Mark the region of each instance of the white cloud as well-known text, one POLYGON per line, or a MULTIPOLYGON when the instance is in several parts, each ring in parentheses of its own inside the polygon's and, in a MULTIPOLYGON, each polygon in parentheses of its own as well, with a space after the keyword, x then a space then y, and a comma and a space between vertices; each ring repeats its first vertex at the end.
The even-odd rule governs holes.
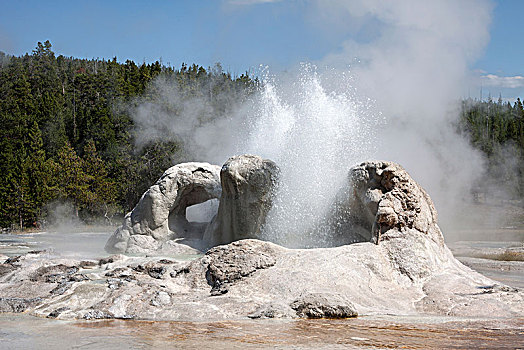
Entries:
POLYGON ((489 86, 505 88, 520 88, 524 87, 524 76, 518 76, 520 75, 512 76, 500 76, 492 74, 489 74, 481 76, 482 84, 486 86, 489 86))

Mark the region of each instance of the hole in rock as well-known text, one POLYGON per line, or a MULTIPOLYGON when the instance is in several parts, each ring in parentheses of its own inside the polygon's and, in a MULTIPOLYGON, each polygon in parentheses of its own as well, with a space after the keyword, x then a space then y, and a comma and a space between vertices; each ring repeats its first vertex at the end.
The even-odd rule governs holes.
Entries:
POLYGON ((179 211, 174 210, 170 213, 168 222, 170 230, 174 236, 174 238, 178 237, 202 239, 204 233, 206 228, 218 211, 219 200, 215 198, 202 202, 190 205, 179 211))
POLYGON ((209 223, 217 213, 219 204, 219 199, 210 199, 210 200, 197 204, 190 206, 186 208, 186 218, 188 222, 209 223))

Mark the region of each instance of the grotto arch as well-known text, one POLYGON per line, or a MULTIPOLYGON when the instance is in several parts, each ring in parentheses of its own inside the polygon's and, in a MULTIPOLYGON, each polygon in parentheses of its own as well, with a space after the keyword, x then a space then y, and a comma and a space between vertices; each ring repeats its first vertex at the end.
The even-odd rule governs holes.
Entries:
POLYGON ((220 167, 206 163, 191 162, 176 165, 165 171, 158 181, 145 192, 133 210, 127 214, 122 225, 112 235, 106 244, 105 249, 110 252, 121 253, 139 253, 159 250, 167 242, 178 238, 191 239, 201 239, 205 229, 204 225, 189 222, 186 217, 187 208, 210 200, 219 198, 221 194, 220 175, 220 167))

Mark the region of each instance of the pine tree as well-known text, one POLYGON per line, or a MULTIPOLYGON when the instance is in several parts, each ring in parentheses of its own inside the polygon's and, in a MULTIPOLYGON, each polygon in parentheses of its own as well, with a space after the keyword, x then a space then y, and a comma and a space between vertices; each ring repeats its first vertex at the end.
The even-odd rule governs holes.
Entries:
POLYGON ((76 153, 69 143, 68 143, 58 151, 58 157, 54 174, 57 179, 56 196, 59 200, 65 201, 70 200, 72 201, 75 209, 75 215, 79 217, 79 210, 86 207, 88 202, 92 201, 93 194, 89 192, 89 184, 92 180, 91 176, 85 173, 83 160, 76 153))
POLYGON ((107 218, 113 214, 116 195, 116 187, 114 182, 109 179, 107 169, 105 164, 99 156, 97 152, 95 144, 93 140, 89 140, 84 149, 84 155, 83 160, 84 172, 87 176, 88 181, 89 201, 85 204, 89 215, 94 216, 102 215, 107 218))
POLYGON ((41 217, 43 207, 52 197, 52 179, 51 177, 52 163, 46 159, 41 132, 36 121, 29 131, 27 153, 24 170, 27 172, 27 178, 29 189, 29 200, 30 204, 27 211, 27 216, 30 224, 34 226, 41 217))

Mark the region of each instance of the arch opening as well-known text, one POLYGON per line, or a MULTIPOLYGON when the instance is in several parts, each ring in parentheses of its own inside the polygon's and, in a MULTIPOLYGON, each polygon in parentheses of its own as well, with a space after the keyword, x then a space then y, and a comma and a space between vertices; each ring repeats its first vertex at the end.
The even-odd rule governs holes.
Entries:
POLYGON ((216 197, 202 201, 198 201, 197 203, 187 205, 183 210, 174 210, 169 214, 168 223, 168 227, 175 239, 179 237, 194 239, 202 239, 205 231, 209 224, 216 215, 218 211, 219 201, 216 197))

